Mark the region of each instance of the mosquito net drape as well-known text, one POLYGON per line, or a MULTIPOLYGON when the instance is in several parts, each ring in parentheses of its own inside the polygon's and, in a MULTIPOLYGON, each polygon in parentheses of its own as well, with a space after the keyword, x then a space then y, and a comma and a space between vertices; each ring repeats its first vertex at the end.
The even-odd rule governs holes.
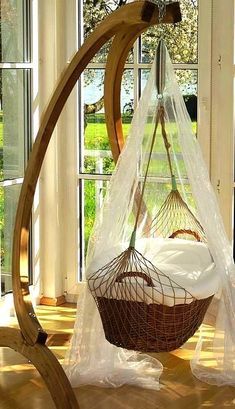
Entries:
MULTIPOLYGON (((190 278, 190 293, 196 298, 214 296, 210 309, 217 310, 215 332, 212 326, 208 337, 208 326, 202 326, 200 338, 191 365, 193 373, 201 380, 219 385, 235 383, 235 297, 234 293, 235 275, 231 247, 226 236, 216 199, 210 183, 209 176, 180 91, 168 53, 166 53, 165 76, 164 90, 161 101, 165 111, 164 118, 175 182, 182 199, 203 229, 203 236, 200 243, 190 241, 181 258, 180 266, 168 261, 169 248, 163 258, 154 254, 165 245, 175 246, 175 254, 187 240, 183 238, 169 239, 159 227, 153 234, 151 229, 152 223, 172 189, 172 179, 167 160, 164 138, 158 128, 149 168, 136 236, 136 247, 140 253, 157 265, 166 275, 169 270, 174 271, 180 286, 184 286, 184 275, 190 278), (193 263, 195 251, 191 252, 193 244, 200 250, 200 266, 193 263), (197 278, 200 276, 202 279, 198 285, 197 278)), ((89 244, 86 268, 86 278, 79 293, 77 316, 71 344, 66 357, 64 367, 72 385, 91 384, 112 387, 117 387, 127 383, 158 390, 162 366, 160 362, 150 356, 111 345, 106 339, 97 307, 88 287, 87 282, 94 272, 112 260, 128 247, 133 229, 140 190, 141 191, 149 157, 159 101, 156 85, 156 60, 133 118, 128 138, 110 182, 103 206, 97 218, 89 244)), ((162 299, 155 302, 162 303, 162 299)), ((174 228, 180 229, 178 225, 174 228)))
MULTIPOLYGON (((162 372, 162 364, 155 359, 137 352, 125 350, 111 345, 105 338, 101 320, 94 300, 88 288, 86 280, 79 288, 79 295, 77 309, 77 315, 72 340, 64 364, 64 368, 73 386, 77 386, 81 384, 90 384, 111 387, 116 387, 126 384, 132 384, 153 389, 159 389, 159 377, 162 372)), ((133 195, 137 185, 136 172, 140 158, 144 153, 142 146, 147 121, 151 129, 154 115, 153 109, 156 104, 156 94, 154 90, 154 76, 152 72, 133 119, 127 143, 120 157, 114 173, 111 179, 106 197, 102 208, 96 219, 94 229, 89 242, 86 264, 86 278, 89 277, 89 267, 96 257, 116 249, 119 245, 124 246, 129 234, 130 227, 126 222, 131 214, 134 200, 133 195)))

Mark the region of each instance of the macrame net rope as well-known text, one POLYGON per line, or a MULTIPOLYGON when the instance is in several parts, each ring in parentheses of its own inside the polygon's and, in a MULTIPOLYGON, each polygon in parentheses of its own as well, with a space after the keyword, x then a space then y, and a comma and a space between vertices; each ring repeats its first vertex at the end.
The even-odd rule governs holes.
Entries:
POLYGON ((189 208, 187 204, 182 198, 177 188, 176 180, 174 175, 172 162, 170 152, 171 145, 169 142, 165 126, 165 111, 164 107, 160 102, 159 106, 156 127, 160 121, 163 141, 165 146, 172 184, 172 189, 157 213, 152 219, 151 225, 144 231, 144 235, 148 234, 152 236, 171 238, 179 237, 187 239, 194 239, 198 241, 206 241, 205 233, 200 223, 189 208))
POLYGON ((181 346, 193 335, 200 325, 213 296, 198 301, 187 291, 159 270, 147 259, 133 247, 129 248, 89 278, 89 287, 96 301, 101 317, 107 341, 117 346, 147 352, 163 352, 175 350, 181 346))

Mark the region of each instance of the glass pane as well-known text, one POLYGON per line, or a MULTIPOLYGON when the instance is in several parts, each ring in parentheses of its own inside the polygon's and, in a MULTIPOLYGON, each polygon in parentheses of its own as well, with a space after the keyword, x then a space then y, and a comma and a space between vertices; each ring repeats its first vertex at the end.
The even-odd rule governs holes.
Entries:
POLYGON ((12 250, 12 242, 15 216, 21 185, 13 185, 15 186, 4 187, 0 187, 0 229, 1 251, 1 293, 2 295, 12 290, 11 277, 12 250))
POLYGON ((84 186, 84 231, 85 249, 85 253, 86 253, 88 241, 93 227, 97 212, 100 208, 102 206, 108 183, 107 181, 103 181, 99 180, 98 181, 88 180, 83 180, 84 186))
POLYGON ((140 72, 141 79, 140 84, 141 84, 140 89, 140 93, 141 95, 147 83, 150 71, 150 69, 141 69, 140 72))
MULTIPOLYGON (((178 82, 189 113, 191 118, 192 122, 193 131, 196 132, 197 126, 197 70, 175 70, 178 82)), ((163 138, 158 138, 156 145, 156 152, 153 152, 153 158, 150 169, 153 175, 163 180, 167 175, 168 179, 170 177, 169 170, 163 138)), ((170 142, 174 152, 177 157, 180 172, 183 177, 187 177, 185 166, 182 156, 181 150, 174 129, 176 124, 168 124, 166 127, 167 134, 170 139, 170 142)), ((144 69, 146 70, 141 70, 141 91, 143 91, 149 76, 150 70, 144 69)))
MULTIPOLYGON (((128 0, 123 0, 120 2, 116 0, 99 0, 93 1, 87 0, 83 0, 83 20, 84 38, 87 38, 91 33, 103 19, 107 17, 111 12, 117 10, 120 6, 125 4, 128 0)), ((91 61, 93 63, 105 63, 106 61, 112 40, 111 40, 103 46, 91 61)), ((131 64, 134 60, 133 55, 133 50, 131 50, 126 61, 131 64)))
MULTIPOLYGON (((96 174, 111 174, 114 168, 114 162, 113 160, 106 128, 103 102, 104 84, 104 69, 87 69, 84 73, 84 126, 85 130, 84 135, 84 156, 82 159, 83 164, 81 167, 81 172, 96 174)), ((124 135, 126 138, 132 117, 134 94, 133 71, 128 69, 124 71, 121 95, 121 108, 123 115, 123 125, 124 135)))
POLYGON ((127 69, 124 71, 122 83, 121 98, 121 109, 122 113, 123 131, 124 137, 126 140, 130 126, 134 111, 134 74, 132 69, 127 69))
POLYGON ((130 50, 128 55, 127 58, 126 63, 130 63, 128 64, 134 63, 134 48, 130 48, 132 49, 130 50))
MULTIPOLYGON (((91 63, 106 63, 107 58, 110 48, 112 42, 111 40, 104 44, 104 45, 94 57, 91 61, 91 63)), ((130 63, 129 64, 134 62, 134 52, 133 47, 129 52, 126 61, 126 63, 130 63)))
POLYGON ((1 84, 0 95, 0 174, 1 180, 3 180, 21 177, 24 175, 25 151, 25 138, 27 141, 27 132, 26 127, 25 112, 27 108, 26 100, 27 90, 27 75, 29 74, 28 70, 2 69, 4 70, 0 70, 0 80, 1 84))
POLYGON ((193 129, 196 133, 197 113, 197 90, 198 74, 197 70, 176 69, 175 71, 178 83, 186 105, 189 114, 192 122, 193 124, 193 129))
POLYGON ((116 10, 121 6, 127 3, 127 0, 118 1, 116 0, 83 0, 83 17, 84 37, 86 38, 97 26, 100 22, 112 12, 116 10))
POLYGON ((25 62, 25 55, 27 55, 24 50, 24 38, 26 38, 29 33, 26 33, 26 27, 24 27, 25 21, 25 12, 26 2, 22 0, 1 0, 0 5, 0 17, 1 21, 0 28, 0 62, 25 62))
POLYGON ((198 0, 181 0, 180 4, 182 16, 182 22, 175 25, 169 24, 165 24, 157 26, 151 28, 142 35, 142 43, 141 62, 145 63, 149 63, 153 62, 157 45, 160 38, 164 38, 170 54, 173 63, 197 63, 198 57, 198 0))
MULTIPOLYGON (((197 90, 198 74, 197 70, 176 69, 175 71, 178 83, 186 105, 188 111, 193 124, 193 129, 196 133, 197 113, 197 90)), ((141 72, 141 92, 142 92, 147 82, 150 71, 149 69, 142 69, 141 72)))
POLYGON ((98 52, 91 61, 91 63, 105 63, 107 59, 107 54, 108 56, 109 51, 112 41, 108 41, 98 52))
POLYGON ((84 163, 82 168, 82 172, 89 173, 111 173, 113 162, 108 139, 105 121, 103 97, 104 91, 104 69, 87 69, 84 73, 84 133, 84 163))

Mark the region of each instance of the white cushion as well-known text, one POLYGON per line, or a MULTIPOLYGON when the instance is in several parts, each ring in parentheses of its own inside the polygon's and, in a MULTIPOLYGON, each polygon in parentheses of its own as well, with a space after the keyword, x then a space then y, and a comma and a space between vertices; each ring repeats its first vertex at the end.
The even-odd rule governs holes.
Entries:
MULTIPOLYGON (((137 279, 129 278, 121 283, 113 282, 112 272, 109 276, 100 274, 98 279, 94 282, 90 280, 90 286, 96 290, 96 295, 104 296, 108 298, 123 299, 144 302, 148 304, 153 302, 171 306, 175 304, 189 303, 193 301, 193 296, 197 299, 204 299, 216 293, 219 286, 219 279, 218 275, 215 271, 215 266, 213 260, 206 244, 198 242, 178 239, 147 238, 136 241, 136 249, 161 272, 167 276, 161 275, 159 280, 159 276, 153 272, 150 273, 154 284, 154 288, 147 286, 147 283, 142 279, 137 279), (169 279, 176 283, 172 289, 169 279), (188 292, 185 294, 184 288, 188 292)), ((103 267, 124 251, 128 246, 125 242, 123 245, 119 245, 112 248, 93 260, 88 272, 88 277, 103 267)))

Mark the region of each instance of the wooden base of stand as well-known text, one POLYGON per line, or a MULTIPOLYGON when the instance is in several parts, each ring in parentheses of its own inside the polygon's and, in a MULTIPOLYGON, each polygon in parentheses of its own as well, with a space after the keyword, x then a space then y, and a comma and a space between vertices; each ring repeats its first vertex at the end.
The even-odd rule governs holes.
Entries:
POLYGON ((42 377, 49 391, 57 409, 79 409, 78 403, 72 388, 64 371, 57 359, 47 346, 37 343, 32 346, 27 344, 19 329, 0 327, 0 347, 9 347, 27 358, 36 368, 42 377))

